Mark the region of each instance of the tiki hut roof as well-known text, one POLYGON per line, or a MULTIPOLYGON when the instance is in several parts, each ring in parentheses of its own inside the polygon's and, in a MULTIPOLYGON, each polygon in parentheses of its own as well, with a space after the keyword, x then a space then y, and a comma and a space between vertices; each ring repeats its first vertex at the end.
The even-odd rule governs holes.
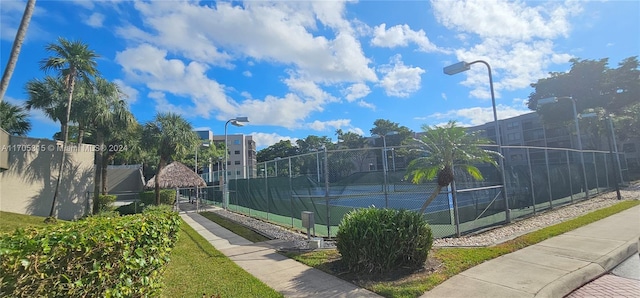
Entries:
MULTIPOLYGON (((185 165, 179 162, 173 162, 161 170, 161 173, 159 182, 160 188, 170 188, 193 187, 206 187, 205 181, 191 169, 185 165)), ((145 186, 148 188, 155 188, 155 176, 148 180, 145 186)))

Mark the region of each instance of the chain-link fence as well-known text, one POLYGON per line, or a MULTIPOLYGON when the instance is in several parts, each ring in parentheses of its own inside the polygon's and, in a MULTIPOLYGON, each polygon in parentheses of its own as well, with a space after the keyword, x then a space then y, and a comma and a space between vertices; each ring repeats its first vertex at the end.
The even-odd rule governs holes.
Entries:
MULTIPOLYGON (((369 207, 405 209, 417 211, 436 188, 436 183, 412 184, 406 177, 406 167, 411 160, 418 157, 406 147, 391 147, 321 151, 259 163, 247 171, 251 177, 246 179, 228 178, 229 210, 289 227, 302 230, 301 211, 312 211, 315 217, 315 230, 318 236, 335 236, 338 224, 347 213, 355 209, 369 207)), ((585 199, 588 195, 592 195, 614 187, 614 181, 628 181, 626 164, 623 157, 611 159, 607 151, 583 151, 584 172, 579 150, 516 146, 503 146, 506 187, 502 185, 502 177, 497 168, 489 165, 478 165, 485 179, 481 181, 475 181, 463 173, 456 173, 456 182, 440 193, 426 209, 425 216, 432 228, 435 237, 444 237, 471 232, 506 222, 507 208, 504 197, 508 199, 508 208, 512 219, 525 217, 547 209, 585 199)), ((217 188, 205 191, 203 203, 223 206, 223 191, 217 188)))

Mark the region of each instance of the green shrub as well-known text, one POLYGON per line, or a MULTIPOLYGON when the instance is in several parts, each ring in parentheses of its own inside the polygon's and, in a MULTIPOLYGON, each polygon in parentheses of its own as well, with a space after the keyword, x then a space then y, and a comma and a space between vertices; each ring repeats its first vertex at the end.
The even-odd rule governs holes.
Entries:
POLYGON ((95 209, 99 212, 109 211, 113 211, 115 209, 113 205, 113 204, 116 200, 117 196, 113 195, 99 195, 96 204, 98 204, 97 208, 95 209))
POLYGON ((133 214, 142 213, 144 208, 145 204, 139 202, 135 202, 125 205, 121 205, 114 210, 119 213, 121 215, 129 215, 133 214))
MULTIPOLYGON (((160 205, 173 205, 176 200, 176 191, 172 189, 160 189, 160 205)), ((140 193, 140 201, 146 205, 155 205, 156 201, 155 200, 155 191, 145 191, 140 193)))
POLYGON ((19 229, 15 233, 0 236, 0 297, 152 297, 159 295, 161 287, 161 276, 177 238, 179 228, 180 218, 175 212, 164 212, 156 210, 151 210, 142 214, 121 217, 106 213, 100 216, 89 217, 83 220, 37 229, 19 229))
POLYGON ((433 241, 431 230, 426 221, 417 213, 405 210, 385 209, 377 209, 372 207, 353 211, 346 215, 338 227, 337 240, 337 248, 342 257, 342 261, 351 272, 385 272, 402 267, 421 267, 426 260, 433 241))

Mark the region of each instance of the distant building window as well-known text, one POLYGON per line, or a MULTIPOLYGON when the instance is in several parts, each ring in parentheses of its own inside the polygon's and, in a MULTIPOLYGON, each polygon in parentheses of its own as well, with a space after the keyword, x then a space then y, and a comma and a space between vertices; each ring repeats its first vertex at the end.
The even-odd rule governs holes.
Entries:
POLYGON ((240 140, 237 139, 233 141, 233 144, 236 145, 240 145, 240 140))
POLYGON ((241 175, 241 171, 239 170, 237 170, 236 173, 237 176, 241 175))
POLYGON ((235 150, 234 153, 235 155, 239 155, 240 154, 240 150, 235 150))
POLYGON ((507 140, 509 141, 513 141, 520 140, 520 133, 508 133, 507 136, 507 140))
POLYGON ((234 164, 236 165, 240 165, 241 163, 241 161, 235 161, 234 164))
POLYGON ((507 129, 510 130, 518 128, 520 125, 520 123, 518 122, 511 122, 507 123, 507 129))

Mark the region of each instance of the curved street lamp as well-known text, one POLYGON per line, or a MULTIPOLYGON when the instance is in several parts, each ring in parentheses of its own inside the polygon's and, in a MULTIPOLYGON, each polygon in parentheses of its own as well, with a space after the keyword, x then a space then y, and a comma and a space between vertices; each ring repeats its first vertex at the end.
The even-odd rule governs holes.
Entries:
POLYGON ((248 117, 238 117, 227 120, 224 127, 225 139, 225 162, 224 166, 223 191, 223 205, 226 210, 229 202, 228 193, 228 186, 227 182, 228 176, 227 171, 228 173, 228 161, 229 149, 228 142, 227 127, 229 123, 235 126, 243 126, 242 123, 249 122, 248 117))
MULTIPOLYGON (((488 71, 493 112, 494 121, 494 125, 496 133, 496 142, 498 147, 498 151, 501 155, 503 154, 502 149, 501 135, 497 115, 496 106, 491 67, 485 60, 477 60, 469 63, 462 61, 452 65, 443 68, 443 72, 448 75, 452 75, 469 70, 472 64, 481 63, 487 67, 488 71)), ((511 217, 509 203, 506 192, 506 184, 504 163, 501 157, 498 161, 500 168, 502 184, 503 185, 502 194, 505 204, 506 220, 507 223, 511 222, 511 217)))

